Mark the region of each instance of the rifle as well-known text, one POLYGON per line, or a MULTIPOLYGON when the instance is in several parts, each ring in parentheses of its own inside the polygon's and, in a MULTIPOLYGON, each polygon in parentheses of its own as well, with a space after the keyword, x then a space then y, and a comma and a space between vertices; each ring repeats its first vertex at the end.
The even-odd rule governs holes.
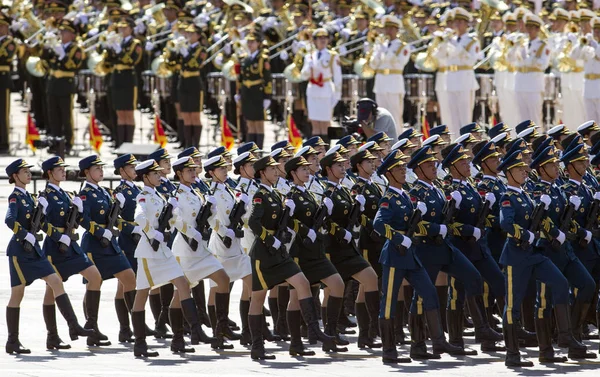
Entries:
MULTIPOLYGON (((442 220, 442 224, 447 225, 453 222, 456 212, 456 199, 449 197, 450 198, 445 204, 442 211, 443 218, 442 220)), ((443 239, 441 235, 436 235, 435 240, 436 244, 443 244, 443 239)))
MULTIPOLYGON (((594 199, 585 220, 585 224, 584 228, 592 233, 594 238, 600 236, 597 229, 598 223, 598 217, 600 210, 600 200, 594 199)), ((583 248, 587 246, 587 243, 583 237, 579 240, 579 246, 583 248)))
MULTIPOLYGON (((422 219, 422 214, 418 209, 414 209, 412 214, 409 220, 409 226, 405 236, 411 238, 416 233, 418 229, 418 225, 422 219)), ((399 252, 401 256, 406 255, 407 248, 401 245, 396 245, 396 248, 399 252)))
MULTIPOLYGON (((532 232, 535 236, 538 233, 541 226, 542 219, 544 216, 546 211, 542 202, 535 207, 531 217, 531 222, 528 231, 532 232)), ((526 249, 530 246, 529 242, 522 241, 520 246, 524 249, 526 249)))
MULTIPOLYGON (((282 249, 283 247, 282 253, 285 253, 285 245, 291 241, 291 234, 287 230, 288 224, 291 217, 290 208, 284 205, 284 208, 282 216, 280 220, 278 228, 274 235, 282 244, 282 249)), ((291 189, 286 195, 284 199, 291 199, 292 195, 291 189)), ((277 251, 277 249, 271 248, 271 254, 275 254, 277 251)))
MULTIPOLYGON (((76 241, 79 239, 79 235, 73 232, 78 226, 77 220, 79 215, 78 213, 78 209, 75 205, 71 204, 67 217, 64 234, 68 236, 72 241, 76 241)), ((70 246, 66 245, 67 244, 60 243, 59 248, 60 253, 66 253, 70 246)))
MULTIPOLYGON (((572 219, 575 213, 575 209, 573 204, 569 202, 563 211, 560 217, 559 222, 559 230, 565 234, 566 239, 571 239, 573 238, 570 232, 569 232, 572 219)), ((556 251, 560 250, 561 245, 555 238, 552 242, 552 248, 556 251)))
MULTIPOLYGON (((482 237, 485 229, 485 226, 487 218, 491 212, 490 203, 487 199, 483 200, 482 207, 479 212, 477 216, 477 220, 475 225, 474 226, 480 229, 482 233, 482 237)), ((473 242, 475 241, 475 237, 469 237, 469 242, 473 242)))
MULTIPOLYGON (((41 229, 41 221, 43 214, 43 208, 39 203, 34 210, 31 219, 29 232, 34 235, 37 241, 43 241, 43 236, 39 232, 41 229)), ((31 253, 34 251, 34 247, 35 246, 24 240, 23 241, 23 247, 26 252, 31 253)))
MULTIPOLYGON (((323 226, 327 217, 328 217, 328 213, 326 205, 322 203, 317 210, 314 216, 314 220, 313 225, 311 229, 314 229, 318 236, 320 235, 319 231, 323 226)), ((303 245, 308 248, 314 243, 308 238, 303 239, 303 245)), ((324 198, 329 198, 333 195, 333 191, 327 190, 324 195, 324 198)))
MULTIPOLYGON (((106 227, 106 229, 110 231, 113 235, 113 237, 117 237, 119 234, 118 230, 115 227, 121 212, 120 204, 118 200, 114 200, 111 206, 108 217, 108 221, 106 227)), ((105 248, 109 246, 110 242, 107 238, 101 237, 100 241, 101 247, 105 248)))
MULTIPOLYGON (((212 230, 208 224, 208 220, 212 213, 212 203, 207 201, 204 205, 199 213, 196 217, 196 230, 200 232, 204 241, 209 240, 212 230)), ((197 251, 199 245, 197 240, 193 239, 188 243, 193 251, 197 251)))
MULTIPOLYGON (((169 226, 169 222, 173 215, 173 207, 168 201, 166 205, 163 209, 159 217, 158 222, 158 226, 157 230, 163 234, 164 238, 164 242, 169 242, 170 238, 170 233, 165 232, 169 226)), ((154 251, 158 251, 160 246, 160 242, 153 238, 151 245, 154 251)))
MULTIPOLYGON (((243 229, 241 229, 242 223, 242 218, 246 212, 245 205, 244 201, 238 200, 235 204, 229 216, 230 223, 228 228, 233 230, 236 237, 243 237, 243 229)), ((232 244, 232 239, 226 236, 223 240, 224 245, 228 248, 230 248, 232 244)))
MULTIPOLYGON (((361 211, 360 207, 361 207, 360 203, 355 200, 352 208, 350 212, 349 220, 348 225, 346 230, 350 232, 351 233, 353 232, 353 228, 357 225, 359 225, 359 220, 358 220, 361 213, 361 211)), ((361 189, 359 195, 363 195, 365 191, 367 184, 366 182, 361 189)))

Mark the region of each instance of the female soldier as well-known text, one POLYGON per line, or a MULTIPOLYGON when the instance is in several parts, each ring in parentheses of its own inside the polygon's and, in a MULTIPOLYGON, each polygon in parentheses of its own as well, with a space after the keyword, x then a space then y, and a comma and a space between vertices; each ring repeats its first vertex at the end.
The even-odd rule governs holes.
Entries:
MULTIPOLYGON (((115 298, 123 298, 124 292, 135 292, 135 275, 125 255, 118 246, 117 239, 118 231, 114 229, 107 229, 112 205, 119 205, 122 209, 125 204, 125 198, 123 194, 117 194, 114 201, 108 192, 98 185, 103 179, 103 167, 105 163, 101 161, 97 155, 92 155, 79 161, 79 176, 86 179, 84 187, 78 195, 83 203, 83 218, 81 224, 85 231, 82 241, 82 249, 86 251, 89 259, 95 264, 104 280, 110 279, 114 277, 119 281, 115 298)), ((97 337, 88 337, 87 341, 88 345, 107 346, 112 343, 104 341, 109 339, 98 330, 98 316, 101 291, 88 289, 85 296, 86 311, 88 315, 85 328, 95 328, 97 337)))
MULTIPOLYGON (((285 164, 287 179, 293 183, 290 198, 300 210, 294 211, 292 228, 297 234, 290 250, 290 255, 299 266, 311 285, 322 283, 326 285, 330 292, 329 298, 342 297, 344 290, 344 283, 331 262, 326 256, 322 236, 314 230, 317 213, 322 213, 332 206, 331 199, 325 197, 324 201, 328 203, 322 208, 311 192, 307 190, 305 184, 311 179, 310 164, 302 156, 293 158, 285 164)), ((314 355, 314 352, 305 350, 300 336, 301 315, 299 311, 296 290, 290 290, 290 303, 287 310, 287 320, 291 338, 290 355, 314 355)), ((333 344, 332 351, 344 351, 333 344)))
MULTIPOLYGON (((7 166, 6 171, 10 183, 15 185, 15 189, 9 196, 9 204, 5 220, 6 225, 12 230, 14 234, 9 242, 7 253, 9 260, 11 283, 11 295, 6 310, 6 318, 8 330, 8 338, 5 349, 7 353, 29 354, 30 350, 23 347, 18 339, 19 329, 20 304, 23 298, 26 286, 31 284, 35 279, 43 279, 47 284, 47 289, 53 296, 69 326, 69 331, 73 341, 79 336, 91 336, 95 334, 94 330, 86 330, 79 325, 68 296, 65 292, 62 282, 43 252, 37 240, 37 235, 30 232, 36 204, 34 197, 26 191, 26 187, 31 181, 31 166, 22 159, 18 159, 7 166)), ((55 314, 51 325, 48 320, 48 310, 44 304, 44 318, 48 327, 47 349, 66 349, 71 347, 63 344, 57 333, 55 314)), ((45 198, 40 197, 38 204, 38 210, 47 211, 49 204, 45 198)), ((54 305, 49 305, 54 315, 54 305)))
MULTIPOLYGON (((381 190, 378 185, 370 180, 375 170, 375 164, 374 162, 377 158, 371 154, 368 150, 364 150, 351 157, 351 168, 352 172, 357 174, 357 182, 352 188, 352 193, 362 193, 366 200, 365 209, 360 218, 361 228, 358 243, 359 250, 375 271, 379 279, 381 278, 381 267, 379 259, 383 245, 383 239, 374 231, 373 222, 379 206, 379 202, 383 195, 381 190)), ((358 342, 359 348, 370 347, 368 348, 381 347, 381 343, 375 343, 374 340, 378 333, 378 321, 371 321, 369 327, 369 318, 367 309, 364 300, 364 292, 361 285, 356 302, 356 315, 359 328, 359 333, 358 342)))
POLYGON ((322 28, 318 28, 313 33, 313 37, 315 48, 309 55, 305 56, 304 63, 301 72, 302 79, 309 81, 306 92, 307 101, 308 117, 312 124, 312 135, 320 136, 323 140, 328 141, 327 128, 330 124, 335 106, 341 98, 342 77, 340 60, 336 52, 327 48, 329 41, 329 35, 326 29, 322 28))
MULTIPOLYGON (((255 178, 260 178, 261 186, 253 198, 252 212, 249 219, 249 226, 257 238, 253 245, 250 253, 252 260, 252 297, 249 315, 249 323, 252 339, 251 359, 274 359, 274 355, 266 355, 263 342, 262 326, 263 316, 263 306, 267 290, 286 281, 296 289, 301 311, 308 326, 323 343, 323 347, 325 351, 335 350, 334 339, 326 335, 319 329, 316 311, 311 294, 308 281, 298 266, 290 257, 284 245, 286 236, 281 239, 277 238, 280 228, 285 232, 289 232, 288 224, 281 224, 285 206, 291 217, 294 212, 295 205, 293 200, 285 199, 273 188, 278 178, 277 162, 269 155, 258 160, 255 164, 255 178)), ((292 349, 290 353, 297 352, 292 349)))
MULTIPOLYGON (((134 356, 154 357, 159 356, 157 352, 149 351, 145 339, 145 305, 151 288, 170 283, 178 287, 171 302, 171 308, 180 308, 191 329, 191 344, 197 344, 201 341, 205 343, 213 343, 215 339, 207 336, 203 331, 199 322, 197 309, 194 301, 191 297, 189 285, 181 268, 167 244, 168 231, 159 227, 159 218, 164 211, 177 209, 177 200, 173 198, 166 199, 155 189, 162 183, 158 172, 162 169, 155 161, 150 159, 136 166, 137 180, 144 182, 144 188, 137 198, 138 205, 136 209, 135 219, 144 233, 137 246, 135 255, 141 269, 137 277, 137 292, 126 292, 125 297, 126 301, 133 302, 132 317, 135 339, 134 356)), ((189 351, 184 344, 175 344, 174 351, 189 351)), ((169 226, 173 226, 174 220, 171 216, 169 220, 169 226)))
POLYGON ((198 147, 200 139, 202 127, 200 114, 203 108, 204 94, 202 90, 202 80, 200 74, 201 64, 206 58, 206 51, 200 41, 203 37, 203 33, 201 28, 193 24, 184 29, 187 45, 179 46, 178 52, 181 57, 181 69, 178 87, 180 109, 184 124, 184 139, 182 143, 184 147, 198 147))
POLYGON ((235 95, 236 103, 241 101, 242 113, 248 128, 246 141, 250 142, 254 142, 262 149, 264 141, 264 128, 265 110, 270 107, 272 91, 272 85, 269 58, 260 48, 261 41, 261 37, 255 33, 250 33, 246 38, 247 45, 249 53, 240 63, 238 79, 238 88, 240 88, 240 93, 235 95))
POLYGON ((106 52, 107 56, 106 61, 112 64, 114 68, 111 75, 110 87, 112 100, 112 106, 117 115, 117 136, 116 147, 120 146, 124 142, 132 142, 135 128, 134 110, 137 108, 137 80, 136 73, 134 68, 141 60, 143 56, 143 50, 140 41, 132 37, 135 22, 130 18, 125 18, 117 24, 118 31, 122 38, 120 42, 108 43, 106 52))
MULTIPOLYGON (((99 291, 102 280, 98 270, 75 241, 75 231, 83 216, 83 202, 78 196, 73 197, 61 188, 59 183, 66 180, 65 162, 59 157, 52 157, 42 163, 42 177, 47 179, 47 187, 41 195, 48 202, 43 225, 43 229, 47 236, 44 241, 43 250, 59 277, 64 281, 74 274, 81 274, 87 281, 87 290, 99 291), (67 221, 71 211, 77 211, 77 221, 70 234, 66 234, 67 221)), ((53 300, 48 290, 44 299, 44 312, 48 311, 48 317, 51 322, 50 326, 56 329, 53 300)), ((56 345, 62 346, 59 341, 56 345)), ((60 303, 56 301, 58 305, 60 310, 60 303)), ((90 336, 96 335, 94 331, 90 336)))
MULTIPOLYGON (((206 210, 205 205, 212 213, 216 202, 212 196, 206 197, 193 187, 196 176, 196 166, 190 156, 178 159, 173 165, 176 176, 180 183, 175 197, 180 205, 173 214, 176 219, 175 226, 178 230, 173 246, 173 251, 181 266, 188 281, 193 286, 203 279, 209 278, 216 283, 215 305, 217 322, 213 324, 213 330, 217 341, 212 347, 223 349, 234 347, 224 345, 224 336, 230 336, 231 331, 228 326, 229 298, 229 278, 225 272, 222 265, 208 249, 208 234, 202 229, 197 229, 196 220, 200 213, 206 210)), ((183 316, 180 308, 170 308, 170 319, 173 332, 172 351, 177 352, 190 352, 185 347, 183 336, 183 316)))

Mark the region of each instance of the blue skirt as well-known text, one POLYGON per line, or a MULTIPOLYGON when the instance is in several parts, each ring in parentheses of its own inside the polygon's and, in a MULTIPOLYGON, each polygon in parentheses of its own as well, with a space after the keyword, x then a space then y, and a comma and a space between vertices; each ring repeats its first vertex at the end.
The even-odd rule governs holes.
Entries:
POLYGON ((18 286, 24 284, 28 286, 34 281, 52 274, 55 272, 51 265, 46 258, 40 257, 37 253, 33 253, 31 256, 27 255, 9 256, 9 263, 11 283, 11 287, 18 286))
POLYGON ((58 257, 54 258, 49 255, 47 257, 49 262, 52 266, 63 282, 67 281, 70 276, 78 274, 83 271, 92 266, 93 264, 86 255, 76 253, 72 253, 65 257, 58 257))
POLYGON ((127 258, 123 252, 116 254, 98 254, 88 253, 87 256, 97 268, 99 271, 103 280, 107 280, 113 278, 115 274, 131 268, 131 266, 127 258))

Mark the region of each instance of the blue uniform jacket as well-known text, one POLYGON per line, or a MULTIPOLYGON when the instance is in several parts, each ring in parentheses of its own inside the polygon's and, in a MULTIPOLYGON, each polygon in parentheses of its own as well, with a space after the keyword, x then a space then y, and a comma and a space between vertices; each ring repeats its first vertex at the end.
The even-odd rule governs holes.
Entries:
POLYGON ((482 191, 486 193, 493 193, 496 199, 496 201, 492 207, 490 214, 488 226, 486 233, 487 244, 491 254, 498 257, 501 255, 506 239, 506 233, 501 229, 499 221, 500 211, 500 205, 502 196, 506 190, 506 185, 499 177, 483 176, 477 187, 478 191, 482 191))
MULTIPOLYGON (((586 222, 587 212, 591 207, 593 200, 593 193, 586 184, 580 184, 574 180, 570 180, 562 186, 562 189, 566 195, 578 195, 581 199, 581 204, 576 216, 574 218, 583 231, 586 222)), ((576 256, 583 261, 588 261, 600 258, 600 241, 592 237, 592 241, 584 248, 579 247, 579 240, 575 240, 572 244, 576 256)))
MULTIPOLYGON (((73 253, 82 254, 81 248, 77 242, 73 241, 70 244, 69 250, 64 254, 59 251, 59 246, 58 242, 65 231, 65 227, 69 211, 72 205, 71 196, 62 189, 58 190, 48 184, 42 195, 47 199, 48 205, 42 226, 43 231, 47 234, 43 244, 43 249, 46 254, 56 260, 68 257, 73 253)), ((81 222, 83 216, 78 216, 78 222, 81 222)))
POLYGON ((83 236, 81 245, 83 250, 87 253, 102 255, 110 255, 122 252, 117 241, 117 237, 112 237, 110 243, 106 248, 102 247, 100 242, 105 231, 108 222, 108 218, 113 201, 109 193, 101 187, 94 187, 86 183, 79 195, 83 203, 83 218, 81 224, 86 231, 83 236))
POLYGON ((126 181, 122 180, 120 185, 115 188, 114 194, 121 193, 125 198, 125 205, 121 210, 120 216, 121 218, 118 224, 119 232, 118 243, 121 249, 128 255, 132 256, 134 255, 137 244, 132 237, 132 232, 137 224, 134 219, 137 202, 136 201, 137 196, 141 192, 140 188, 133 184, 129 185, 126 181))
MULTIPOLYGON (((36 201, 29 193, 25 193, 20 190, 15 188, 8 198, 9 204, 5 219, 6 225, 12 230, 13 234, 9 242, 7 249, 7 256, 16 256, 30 254, 23 248, 23 243, 25 238, 29 232, 31 223, 31 219, 36 205, 36 201)), ((35 252, 41 257, 45 256, 38 242, 35 242, 35 252)))

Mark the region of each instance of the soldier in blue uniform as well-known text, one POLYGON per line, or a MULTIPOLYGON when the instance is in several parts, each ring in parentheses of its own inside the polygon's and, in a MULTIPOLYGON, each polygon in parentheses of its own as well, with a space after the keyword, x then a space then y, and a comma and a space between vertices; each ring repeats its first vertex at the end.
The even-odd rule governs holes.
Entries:
MULTIPOLYGON (((174 291, 173 285, 169 283, 158 288, 152 289, 149 296, 151 310, 155 319, 155 337, 160 338, 171 338, 172 334, 168 330, 166 326, 169 322, 168 316, 170 303, 173 297, 174 291)), ((171 156, 165 148, 160 148, 148 156, 148 160, 154 159, 162 169, 159 173, 161 177, 161 183, 156 189, 160 194, 168 198, 177 188, 168 178, 172 171, 171 164, 171 156)), ((177 231, 173 231, 167 247, 171 248, 177 231)))
MULTIPOLYGON (((8 197, 8 208, 5 219, 6 225, 14 232, 9 242, 6 253, 9 259, 9 264, 11 284, 11 293, 6 310, 6 320, 8 332, 8 338, 5 349, 8 354, 30 354, 30 350, 23 347, 19 340, 19 328, 20 306, 27 286, 37 279, 43 279, 69 325, 69 331, 73 340, 80 336, 92 336, 96 332, 84 329, 79 325, 68 296, 65 291, 61 280, 46 257, 37 240, 37 234, 31 233, 31 220, 37 205, 41 210, 49 208, 47 200, 40 198, 37 204, 35 197, 26 191, 26 187, 31 181, 30 165, 22 159, 17 159, 7 166, 6 171, 10 183, 16 185, 14 190, 8 197)), ((49 326, 46 307, 44 305, 44 318, 48 328, 47 349, 66 349, 71 347, 63 344, 57 333, 55 315, 53 319, 53 328, 49 326)), ((52 305, 52 314, 54 314, 54 305, 52 305)))
POLYGON ((303 143, 303 147, 311 146, 309 147, 311 147, 319 153, 318 157, 320 159, 324 157, 327 150, 329 146, 329 144, 324 141, 320 136, 314 136, 307 140, 303 143))
MULTIPOLYGON (((107 229, 111 207, 118 204, 122 209, 125 204, 125 198, 123 194, 117 194, 113 200, 109 193, 99 185, 104 176, 103 169, 104 164, 97 155, 91 155, 79 161, 79 176, 86 179, 83 189, 79 192, 79 196, 83 204, 83 209, 81 225, 85 230, 81 246, 87 253, 88 257, 97 267, 104 281, 116 277, 119 282, 116 293, 116 298, 124 298, 124 294, 135 295, 135 275, 125 255, 120 248, 117 241, 117 236, 113 234, 113 229, 107 229)), ((98 315, 101 291, 88 289, 85 296, 85 303, 87 310, 87 319, 86 328, 93 328, 97 332, 97 337, 87 337, 88 345, 104 346, 110 345, 110 342, 102 342, 109 339, 98 330, 98 315)))
MULTIPOLYGON (((384 161, 378 170, 380 174, 385 175, 390 183, 388 190, 379 202, 379 208, 373 221, 373 226, 376 232, 385 240, 379 261, 382 266, 382 293, 380 302, 379 321, 381 335, 383 346, 383 363, 411 362, 406 358, 398 358, 396 347, 394 324, 395 311, 404 309, 397 308, 396 300, 403 279, 406 278, 422 299, 423 303, 419 310, 425 310, 429 332, 432 340, 434 353, 430 358, 439 358, 440 353, 462 354, 462 349, 451 345, 446 341, 442 326, 436 290, 417 254, 411 238, 406 233, 411 225, 410 220, 416 211, 426 212, 426 205, 420 201, 413 209, 413 204, 407 193, 402 188, 406 178, 406 156, 400 151, 393 151, 384 161)), ((426 353, 426 346, 423 338, 420 347, 422 352, 426 353)))
MULTIPOLYGON (((461 144, 451 144, 442 151, 444 158, 441 165, 449 171, 452 179, 446 191, 458 192, 461 197, 459 209, 450 226, 452 231, 449 238, 451 244, 462 252, 479 272, 492 293, 497 299, 499 309, 503 312, 505 292, 502 273, 498 265, 492 257, 486 242, 485 227, 481 228, 477 226, 484 205, 493 206, 496 200, 495 194, 491 193, 484 194, 483 198, 475 188, 468 180, 471 176, 470 171, 469 158, 461 144)), ((472 315, 475 331, 476 342, 481 341, 481 351, 504 351, 504 347, 497 347, 493 340, 498 341, 502 340, 502 335, 490 328, 484 310, 484 296, 470 296, 467 300, 469 310, 472 314, 479 311, 480 315, 472 315), (494 339, 481 340, 480 331, 487 331, 494 339)), ((457 310, 451 310, 447 312, 449 335, 451 344, 465 345, 462 337, 463 323, 464 291, 462 282, 450 276, 449 291, 450 300, 455 302, 457 310)), ((487 217, 483 224, 490 221, 487 217)))
MULTIPOLYGON (((522 359, 519 351, 518 330, 518 320, 521 315, 521 303, 525 295, 528 283, 532 276, 537 280, 545 284, 551 289, 555 308, 556 323, 558 330, 558 346, 562 348, 567 347, 571 350, 581 352, 587 348, 572 336, 569 303, 569 285, 567 280, 551 260, 533 248, 539 238, 539 232, 535 234, 529 230, 531 225, 534 208, 534 203, 529 196, 521 187, 526 181, 529 169, 523 159, 521 151, 517 151, 503 159, 499 167, 506 175, 508 182, 507 190, 501 198, 500 225, 507 234, 507 238, 500 261, 504 268, 507 297, 503 320, 503 329, 507 351, 505 365, 512 367, 533 366, 532 362, 522 359)), ((551 199, 545 195, 539 198, 547 209, 551 199)))
MULTIPOLYGON (((570 202, 576 215, 581 205, 581 198, 576 195, 571 195, 567 202, 567 197, 555 182, 559 175, 559 169, 554 147, 548 146, 532 161, 531 168, 537 170, 540 179, 535 185, 533 195, 537 205, 541 202, 542 195, 547 195, 551 199, 546 219, 544 219, 543 234, 535 245, 537 250, 551 260, 577 291, 572 306, 572 330, 576 339, 581 340, 581 327, 592 301, 595 288, 595 281, 575 255, 573 248, 574 243, 568 242, 567 237, 576 234, 579 230, 576 222, 572 218, 570 224, 564 224, 564 212, 570 202), (565 226, 564 231, 560 229, 565 226)), ((538 299, 536 305, 536 332, 540 349, 539 362, 565 362, 567 357, 555 357, 551 342, 552 332, 551 312, 552 308, 552 292, 541 282, 538 291, 538 299)), ((595 358, 596 354, 588 354, 584 351, 569 350, 568 356, 575 359, 584 358, 595 358)))
MULTIPOLYGON (((436 165, 438 161, 432 147, 427 145, 414 153, 408 165, 418 177, 409 194, 413 200, 425 203, 427 210, 415 239, 417 255, 423 264, 431 280, 436 281, 439 271, 445 272, 463 283, 467 298, 483 295, 483 280, 480 274, 470 261, 447 239, 449 224, 444 224, 444 208, 447 202, 444 193, 434 185, 438 169, 436 165)), ((431 357, 424 347, 424 320, 421 309, 422 301, 415 293, 412 303, 409 320, 412 340, 411 349, 411 357, 421 359, 431 357)), ((483 318, 476 318, 473 322, 481 326, 478 331, 480 341, 495 341, 496 337, 483 318)), ((448 300, 447 306, 448 328, 451 328, 450 323, 454 318, 458 318, 455 313, 461 310, 454 300, 448 300)), ((462 196, 457 192, 452 192, 451 196, 458 205, 462 196)), ((476 354, 476 351, 462 350, 462 354, 476 354)), ((471 315, 481 317, 481 313, 477 310, 471 315)))

